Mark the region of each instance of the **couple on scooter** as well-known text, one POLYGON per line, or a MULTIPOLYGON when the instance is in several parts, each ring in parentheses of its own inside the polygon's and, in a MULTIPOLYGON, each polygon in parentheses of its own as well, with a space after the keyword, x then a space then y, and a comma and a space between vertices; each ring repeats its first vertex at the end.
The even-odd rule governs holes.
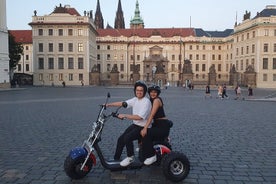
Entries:
MULTIPOLYGON (((119 114, 117 118, 133 120, 133 124, 131 124, 117 140, 117 144, 116 151, 114 156, 114 160, 120 160, 120 159, 124 146, 126 146, 127 153, 127 157, 119 163, 121 166, 126 167, 134 161, 134 149, 133 140, 141 140, 142 142, 143 157, 145 158, 144 163, 145 165, 149 165, 153 163, 157 160, 153 146, 153 141, 163 139, 169 135, 169 131, 171 126, 170 121, 166 118, 163 106, 163 101, 159 96, 161 92, 160 86, 154 85, 148 88, 144 81, 137 81, 134 86, 134 91, 135 97, 125 101, 127 104, 127 108, 132 107, 132 114, 119 114), (150 101, 146 96, 147 91, 149 93, 150 101)), ((122 106, 124 102, 112 102, 114 103, 105 104, 108 106, 122 106)))

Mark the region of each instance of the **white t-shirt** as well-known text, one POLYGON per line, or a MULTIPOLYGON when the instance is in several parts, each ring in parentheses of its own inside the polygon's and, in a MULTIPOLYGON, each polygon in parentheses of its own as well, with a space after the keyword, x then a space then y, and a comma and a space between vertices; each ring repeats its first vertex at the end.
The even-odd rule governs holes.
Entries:
POLYGON ((133 107, 132 108, 132 113, 133 115, 137 115, 143 119, 141 120, 133 120, 133 123, 139 126, 140 126, 144 127, 150 114, 152 106, 150 101, 147 97, 141 98, 143 99, 138 99, 137 96, 126 101, 127 105, 128 104, 127 108, 133 107))

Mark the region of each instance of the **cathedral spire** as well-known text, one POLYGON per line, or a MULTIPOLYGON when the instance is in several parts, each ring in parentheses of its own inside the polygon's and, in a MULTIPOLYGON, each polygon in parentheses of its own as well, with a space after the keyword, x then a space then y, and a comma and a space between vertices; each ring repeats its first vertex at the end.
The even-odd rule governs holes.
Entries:
POLYGON ((123 11, 122 12, 121 0, 119 0, 118 4, 118 8, 117 9, 115 21, 114 26, 115 29, 125 29, 125 25, 123 11))
POLYGON ((94 23, 97 29, 103 29, 104 27, 104 22, 103 17, 101 11, 100 4, 99 0, 97 0, 97 5, 95 14, 95 18, 94 23))
POLYGON ((142 18, 140 17, 140 13, 138 0, 136 0, 135 16, 134 17, 130 22, 130 28, 136 28, 134 29, 140 28, 144 28, 144 22, 142 18))

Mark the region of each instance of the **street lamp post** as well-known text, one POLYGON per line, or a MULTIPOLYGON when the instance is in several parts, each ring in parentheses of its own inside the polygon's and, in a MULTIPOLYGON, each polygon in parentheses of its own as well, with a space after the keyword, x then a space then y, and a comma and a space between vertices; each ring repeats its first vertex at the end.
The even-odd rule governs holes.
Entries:
POLYGON ((127 45, 127 70, 126 68, 127 74, 127 83, 129 80, 129 50, 130 42, 128 42, 127 45))
POLYGON ((155 74, 157 69, 156 66, 153 66, 152 69, 152 80, 154 84, 155 82, 155 74))
POLYGON ((24 52, 22 56, 23 58, 22 62, 23 60, 23 65, 22 67, 23 71, 23 75, 24 73, 25 66, 24 59, 24 52))

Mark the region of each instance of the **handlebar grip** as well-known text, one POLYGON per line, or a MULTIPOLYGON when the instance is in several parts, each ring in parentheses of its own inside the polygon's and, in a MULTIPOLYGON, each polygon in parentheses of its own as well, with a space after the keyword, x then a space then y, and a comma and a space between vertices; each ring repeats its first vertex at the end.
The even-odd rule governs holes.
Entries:
POLYGON ((125 118, 121 118, 117 117, 119 116, 119 113, 112 112, 112 116, 121 120, 127 119, 125 118))
POLYGON ((118 115, 120 114, 113 112, 112 111, 112 116, 118 118, 118 115))

